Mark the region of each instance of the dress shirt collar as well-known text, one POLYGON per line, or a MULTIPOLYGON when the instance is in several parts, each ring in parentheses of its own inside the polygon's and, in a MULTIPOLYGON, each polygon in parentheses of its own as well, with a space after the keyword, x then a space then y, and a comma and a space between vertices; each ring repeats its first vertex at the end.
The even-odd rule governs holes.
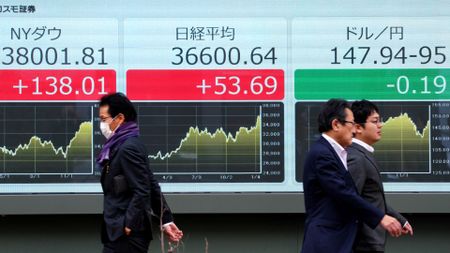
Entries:
POLYGON ((322 133, 322 137, 326 139, 330 144, 335 151, 336 152, 345 168, 346 170, 347 168, 347 151, 337 142, 331 137, 329 136, 324 133, 322 133))
POLYGON ((353 138, 352 141, 353 142, 363 147, 368 151, 372 153, 374 153, 374 148, 370 145, 361 140, 357 139, 358 138, 353 138))

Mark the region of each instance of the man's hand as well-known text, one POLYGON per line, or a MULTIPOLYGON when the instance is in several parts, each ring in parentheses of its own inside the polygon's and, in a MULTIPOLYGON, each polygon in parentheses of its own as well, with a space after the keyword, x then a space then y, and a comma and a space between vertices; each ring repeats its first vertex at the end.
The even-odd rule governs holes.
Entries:
POLYGON ((177 242, 183 237, 183 232, 180 230, 178 228, 175 224, 176 223, 171 223, 166 226, 164 226, 163 230, 164 232, 168 237, 170 241, 177 242))
POLYGON ((126 236, 129 236, 131 233, 131 229, 127 227, 125 227, 124 230, 126 236))
POLYGON ((406 235, 407 234, 409 233, 412 237, 413 235, 413 229, 409 222, 407 222, 404 226, 402 230, 402 234, 406 235))
POLYGON ((402 227, 400 223, 394 218, 388 215, 385 215, 382 219, 380 223, 383 228, 389 232, 391 236, 395 237, 399 237, 402 233, 402 227))

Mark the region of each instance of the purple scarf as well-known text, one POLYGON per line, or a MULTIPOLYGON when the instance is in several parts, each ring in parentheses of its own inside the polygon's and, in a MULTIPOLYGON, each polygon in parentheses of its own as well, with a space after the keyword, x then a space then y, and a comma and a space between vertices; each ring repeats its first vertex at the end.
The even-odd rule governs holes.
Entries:
POLYGON ((99 155, 96 160, 98 164, 103 166, 105 162, 109 160, 110 151, 113 150, 125 142, 128 138, 133 137, 139 136, 139 130, 138 126, 136 122, 132 122, 130 121, 131 122, 126 122, 121 125, 116 129, 114 133, 106 142, 103 146, 103 147, 99 155))

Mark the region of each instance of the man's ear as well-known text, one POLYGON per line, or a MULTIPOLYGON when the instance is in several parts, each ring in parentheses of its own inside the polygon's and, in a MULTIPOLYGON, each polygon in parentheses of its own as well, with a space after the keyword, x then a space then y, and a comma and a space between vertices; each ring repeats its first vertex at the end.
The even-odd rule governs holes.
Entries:
POLYGON ((124 114, 120 113, 117 115, 118 119, 125 121, 125 117, 124 114))
POLYGON ((359 134, 361 134, 363 132, 364 128, 364 126, 360 124, 355 124, 355 132, 359 134))
POLYGON ((340 123, 338 119, 333 119, 331 123, 331 126, 334 131, 337 131, 339 129, 339 125, 340 123))

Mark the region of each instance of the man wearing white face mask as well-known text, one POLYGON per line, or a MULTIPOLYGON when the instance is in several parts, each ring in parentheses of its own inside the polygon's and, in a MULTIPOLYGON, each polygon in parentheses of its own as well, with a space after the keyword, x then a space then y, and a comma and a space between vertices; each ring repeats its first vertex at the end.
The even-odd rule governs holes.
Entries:
POLYGON ((111 129, 110 124, 117 118, 115 117, 111 119, 113 120, 108 121, 109 118, 112 118, 110 117, 108 118, 103 118, 100 123, 100 129, 102 133, 105 137, 107 139, 108 139, 112 136, 114 132, 111 129))
POLYGON ((101 183, 104 195, 104 206, 102 230, 103 253, 147 252, 149 244, 152 238, 151 230, 151 215, 156 215, 163 223, 162 229, 171 241, 179 241, 183 235, 173 221, 172 214, 162 194, 158 183, 149 167, 149 161, 147 152, 143 143, 139 138, 139 131, 136 121, 137 115, 133 105, 122 93, 114 93, 102 98, 99 105, 100 128, 102 133, 107 139, 97 159, 97 163, 102 167, 101 183))

